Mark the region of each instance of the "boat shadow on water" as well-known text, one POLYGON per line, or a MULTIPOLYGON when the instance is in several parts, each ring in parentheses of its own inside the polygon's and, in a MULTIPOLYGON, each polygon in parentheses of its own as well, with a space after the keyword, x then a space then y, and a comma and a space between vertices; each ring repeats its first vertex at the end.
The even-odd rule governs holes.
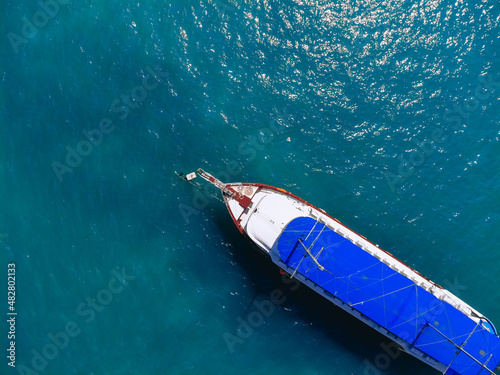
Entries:
POLYGON ((396 344, 381 334, 367 326, 359 320, 333 304, 304 285, 289 279, 288 275, 280 274, 280 269, 265 255, 254 247, 238 231, 231 220, 221 211, 220 215, 215 215, 214 222, 225 242, 232 244, 234 249, 231 254, 234 260, 250 280, 254 292, 253 299, 249 300, 247 309, 242 314, 243 319, 254 310, 253 303, 256 299, 268 298, 275 289, 283 292, 282 303, 274 307, 278 309, 286 309, 294 314, 293 320, 304 326, 310 326, 310 337, 304 337, 304 344, 309 344, 313 341, 320 342, 326 336, 333 344, 342 346, 346 351, 359 358, 359 363, 354 365, 351 375, 385 375, 389 374, 428 375, 440 373, 410 355, 398 350, 396 344))

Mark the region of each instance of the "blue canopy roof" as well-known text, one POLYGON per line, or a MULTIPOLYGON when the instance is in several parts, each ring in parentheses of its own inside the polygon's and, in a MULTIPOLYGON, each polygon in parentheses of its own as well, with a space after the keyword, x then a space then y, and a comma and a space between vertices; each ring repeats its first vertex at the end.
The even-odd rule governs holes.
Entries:
POLYGON ((295 270, 397 336, 413 345, 449 368, 446 374, 481 375, 492 374, 482 364, 493 372, 500 361, 500 340, 492 324, 487 319, 478 323, 448 303, 441 300, 389 266, 329 228, 309 217, 300 217, 291 221, 286 227, 279 238, 277 248, 282 261, 295 270))

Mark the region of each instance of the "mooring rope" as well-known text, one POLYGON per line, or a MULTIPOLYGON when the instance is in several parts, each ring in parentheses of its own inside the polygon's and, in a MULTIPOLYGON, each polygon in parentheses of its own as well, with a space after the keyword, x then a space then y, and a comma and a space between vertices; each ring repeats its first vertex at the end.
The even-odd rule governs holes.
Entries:
POLYGON ((224 203, 225 203, 225 201, 217 196, 209 192, 202 187, 201 187, 197 184, 194 183, 186 178, 186 176, 181 172, 182 173, 177 173, 176 171, 177 176, 183 180, 187 182, 200 190, 201 190, 205 192, 214 198, 224 203))

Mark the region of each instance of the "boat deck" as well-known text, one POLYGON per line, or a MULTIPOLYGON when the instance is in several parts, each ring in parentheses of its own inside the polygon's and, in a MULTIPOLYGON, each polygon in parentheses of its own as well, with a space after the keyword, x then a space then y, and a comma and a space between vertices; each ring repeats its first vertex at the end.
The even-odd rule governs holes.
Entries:
POLYGON ((298 217, 288 224, 280 236, 276 248, 282 262, 323 289, 406 342, 447 366, 449 375, 454 372, 465 375, 473 375, 490 373, 486 369, 487 365, 494 366, 500 359, 500 340, 487 320, 475 321, 450 304, 427 291, 405 275, 396 271, 358 246, 337 233, 327 226, 310 217, 298 217))

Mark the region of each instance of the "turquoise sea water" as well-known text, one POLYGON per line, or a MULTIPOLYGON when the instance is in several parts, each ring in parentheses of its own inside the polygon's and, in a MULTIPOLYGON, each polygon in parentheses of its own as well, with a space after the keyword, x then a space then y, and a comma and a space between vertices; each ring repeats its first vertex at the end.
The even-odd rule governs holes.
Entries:
POLYGON ((174 175, 201 167, 230 181, 259 182, 285 188, 318 206, 457 295, 500 326, 500 178, 500 4, 486 1, 301 1, 297 0, 107 1, 20 2, 6 1, 1 4, 0 107, 0 232, 1 374, 331 374, 342 375, 433 374, 437 372, 406 355, 391 358, 382 348, 388 341, 345 313, 333 307, 304 288, 283 281, 277 269, 254 250, 236 230, 223 204, 201 193, 174 175), (9 263, 16 263, 16 368, 8 367, 7 272, 9 263), (267 301, 281 296, 271 308, 267 301))

